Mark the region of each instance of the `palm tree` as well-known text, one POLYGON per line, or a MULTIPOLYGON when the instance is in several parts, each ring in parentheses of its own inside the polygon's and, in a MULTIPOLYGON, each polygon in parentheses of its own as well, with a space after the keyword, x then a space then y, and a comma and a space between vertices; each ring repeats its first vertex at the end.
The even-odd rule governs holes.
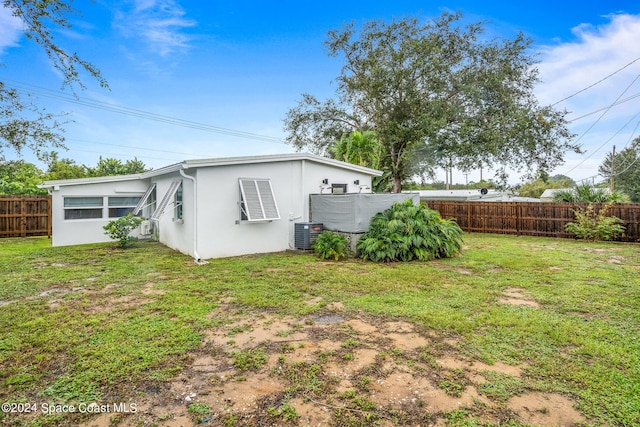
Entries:
POLYGON ((346 162, 375 169, 379 169, 381 165, 381 146, 378 141, 376 133, 372 131, 367 131, 363 132, 355 131, 348 135, 344 135, 334 146, 332 152, 334 158, 346 162))
POLYGON ((582 202, 595 203, 606 203, 610 202, 617 203, 623 203, 631 201, 626 194, 616 191, 610 192, 604 188, 595 188, 588 185, 579 185, 572 189, 556 191, 554 195, 554 201, 559 202, 565 202, 578 203, 582 202))

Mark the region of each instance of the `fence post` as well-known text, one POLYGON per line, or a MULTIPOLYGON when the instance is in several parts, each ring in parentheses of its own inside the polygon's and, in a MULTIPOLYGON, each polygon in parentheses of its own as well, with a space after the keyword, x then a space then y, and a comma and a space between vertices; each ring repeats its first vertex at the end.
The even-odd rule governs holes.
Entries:
POLYGON ((47 214, 48 212, 47 221, 47 236, 50 240, 52 236, 52 197, 50 196, 47 200, 47 214))
POLYGON ((22 197, 19 202, 20 215, 19 219, 20 223, 20 230, 19 232, 21 237, 26 237, 26 213, 25 215, 26 207, 26 200, 22 197))

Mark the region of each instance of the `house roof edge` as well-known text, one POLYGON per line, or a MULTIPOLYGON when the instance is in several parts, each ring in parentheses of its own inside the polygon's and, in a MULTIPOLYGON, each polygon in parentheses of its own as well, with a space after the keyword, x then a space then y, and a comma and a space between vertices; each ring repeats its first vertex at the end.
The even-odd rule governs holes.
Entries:
POLYGON ((58 180, 46 181, 38 187, 43 188, 51 188, 55 186, 62 186, 77 185, 135 180, 142 180, 183 170, 193 168, 258 163, 269 163, 301 160, 305 160, 341 168, 348 169, 373 176, 381 176, 382 172, 374 169, 345 162, 309 153, 291 153, 287 154, 281 154, 250 156, 215 158, 191 160, 187 160, 160 168, 137 174, 58 180))

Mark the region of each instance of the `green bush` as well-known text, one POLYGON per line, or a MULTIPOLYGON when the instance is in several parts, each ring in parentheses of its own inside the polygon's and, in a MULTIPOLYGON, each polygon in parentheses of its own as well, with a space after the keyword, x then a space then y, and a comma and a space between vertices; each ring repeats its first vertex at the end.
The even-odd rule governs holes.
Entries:
POLYGON ((107 235, 112 239, 118 241, 119 246, 123 248, 137 241, 137 238, 129 235, 132 230, 139 226, 143 219, 143 218, 134 216, 132 213, 126 215, 115 220, 113 220, 103 227, 106 235, 107 235))
POLYGON ((341 258, 346 258, 348 254, 347 248, 348 244, 347 240, 344 236, 336 234, 330 231, 323 231, 315 240, 312 245, 312 247, 317 255, 322 259, 327 259, 332 258, 337 261, 341 258))
POLYGON ((432 210, 421 204, 416 207, 409 198, 406 202, 395 203, 392 207, 374 216, 371 221, 369 230, 362 236, 357 245, 358 251, 363 258, 378 262, 421 260, 428 260, 453 256, 461 250, 462 242, 462 231, 455 221, 450 219, 442 219, 437 211, 432 210))
POLYGON ((589 241, 610 241, 623 234, 626 228, 621 225, 624 221, 614 216, 606 216, 607 211, 611 208, 612 204, 608 203, 596 213, 592 204, 590 204, 583 210, 573 210, 577 221, 578 222, 565 224, 565 230, 575 234, 577 238, 589 241))
POLYGON ((604 188, 595 188, 588 185, 579 185, 574 188, 564 190, 556 191, 554 195, 554 201, 559 202, 564 202, 579 203, 583 202, 596 203, 607 203, 611 202, 618 203, 626 203, 630 201, 630 197, 625 194, 618 191, 611 192, 604 188))

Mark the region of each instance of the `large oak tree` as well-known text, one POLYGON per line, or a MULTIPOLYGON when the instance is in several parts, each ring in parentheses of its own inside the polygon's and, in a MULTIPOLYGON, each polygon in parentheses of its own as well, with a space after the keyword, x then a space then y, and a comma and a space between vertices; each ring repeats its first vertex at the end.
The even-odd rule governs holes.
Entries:
MULTIPOLYGON (((43 49, 54 67, 63 76, 63 88, 84 87, 81 80, 81 74, 85 73, 96 79, 102 87, 107 87, 106 81, 94 65, 82 59, 77 53, 68 51, 57 43, 54 34, 58 30, 70 27, 68 17, 78 12, 71 7, 71 0, 3 0, 2 6, 23 22, 26 38, 35 42, 43 49)), ((6 148, 12 148, 19 153, 26 148, 41 156, 45 153, 44 149, 48 147, 62 147, 64 140, 63 133, 64 115, 49 112, 35 103, 30 95, 26 96, 6 82, 0 80, 0 159, 6 148)), ((6 65, 0 62, 0 66, 6 65)))
POLYGON ((306 149, 323 154, 345 134, 361 130, 375 130, 383 153, 382 166, 393 179, 393 191, 400 192, 402 181, 410 177, 423 165, 423 170, 435 164, 450 165, 466 170, 482 166, 495 168, 503 177, 507 168, 532 171, 549 170, 562 163, 564 153, 570 150, 579 152, 579 147, 571 143, 572 136, 566 126, 565 113, 540 105, 532 90, 539 81, 535 56, 530 52, 531 40, 520 34, 512 40, 485 38, 483 23, 461 25, 461 14, 444 13, 438 18, 422 24, 416 17, 394 20, 390 23, 370 21, 357 28, 353 23, 329 32, 325 45, 330 56, 340 58, 345 62, 337 79, 336 98, 322 102, 308 93, 288 113, 284 122, 288 142, 298 149, 306 149))

